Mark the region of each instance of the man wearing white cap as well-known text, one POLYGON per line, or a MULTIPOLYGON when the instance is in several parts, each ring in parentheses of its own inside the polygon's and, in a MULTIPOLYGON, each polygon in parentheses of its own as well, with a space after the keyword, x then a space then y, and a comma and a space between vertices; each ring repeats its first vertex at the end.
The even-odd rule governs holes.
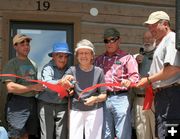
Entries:
POLYGON ((162 11, 158 11, 151 13, 147 21, 145 22, 144 23, 152 34, 155 39, 156 39, 157 47, 154 54, 152 64, 150 68, 149 75, 149 77, 143 78, 140 81, 137 86, 138 87, 143 86, 147 86, 148 83, 152 83, 155 90, 155 101, 154 99, 155 104, 155 108, 156 128, 156 135, 161 139, 165 139, 165 136, 167 136, 167 124, 171 123, 172 124, 176 123, 180 123, 180 109, 178 108, 180 104, 180 52, 177 51, 175 47, 175 33, 171 31, 170 26, 170 18, 166 12, 162 11))

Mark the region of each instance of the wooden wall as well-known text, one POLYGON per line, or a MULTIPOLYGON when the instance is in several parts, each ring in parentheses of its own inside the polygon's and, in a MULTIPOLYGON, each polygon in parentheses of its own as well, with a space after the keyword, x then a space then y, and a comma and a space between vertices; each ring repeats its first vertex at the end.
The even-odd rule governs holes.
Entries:
MULTIPOLYGON (((147 18, 149 14, 153 11, 162 10, 166 11, 170 16, 172 21, 172 26, 174 29, 175 13, 175 0, 114 0, 110 1, 110 0, 103 1, 81 0, 49 0, 50 4, 49 10, 45 11, 37 11, 38 6, 36 0, 15 0, 17 1, 8 0, 2 2, 2 0, 0 2, 0 26, 3 19, 2 13, 5 12, 20 13, 18 14, 28 13, 41 16, 41 14, 52 15, 50 14, 68 16, 73 16, 80 17, 81 21, 81 28, 80 37, 89 39, 94 42, 97 49, 97 54, 98 56, 103 48, 102 36, 104 29, 110 27, 116 27, 120 31, 122 38, 122 47, 126 49, 131 52, 135 48, 140 46, 142 42, 142 35, 145 29, 142 24, 147 18), (91 7, 97 8, 99 12, 98 16, 91 16, 89 13, 91 7)), ((3 39, 1 34, 2 26, 0 28, 0 38, 3 39)), ((43 2, 43 0, 40 1, 43 2)))
MULTIPOLYGON (((26 15, 30 14, 36 16, 35 20, 32 15, 29 20, 36 21, 36 19, 39 21, 43 15, 48 17, 55 16, 72 17, 76 17, 80 19, 79 24, 80 28, 78 33, 77 38, 84 38, 88 39, 93 42, 96 48, 96 54, 99 55, 104 51, 103 36, 104 29, 109 27, 113 27, 117 28, 120 32, 122 40, 122 44, 121 45, 122 49, 129 51, 131 53, 136 53, 138 49, 142 43, 142 37, 143 33, 146 29, 142 24, 148 17, 150 13, 154 11, 161 10, 166 11, 170 15, 171 19, 171 24, 172 28, 175 28, 175 0, 104 0, 106 1, 98 0, 0 0, 0 71, 1 73, 4 64, 9 59, 5 58, 8 54, 5 46, 3 45, 8 45, 9 37, 8 39, 9 29, 10 28, 3 26, 7 23, 3 24, 7 14, 6 13, 10 14, 13 18, 13 15, 20 15, 24 20, 26 15), (43 10, 43 6, 38 7, 38 1, 41 5, 44 1, 49 1, 51 7, 47 10, 43 10), (97 16, 90 15, 90 9, 94 7, 98 9, 99 13, 97 16), (38 10, 38 8, 42 8, 42 10, 38 10), (39 17, 39 19, 36 18, 39 17)), ((0 103, 4 97, 1 94, 0 103)), ((1 93, 2 87, 0 84, 0 95, 1 93)), ((16 17, 12 19, 15 20, 16 17)), ((62 18, 62 23, 64 20, 62 18)), ((2 110, 1 105, 0 110, 2 110)), ((48 21, 48 18, 45 20, 48 21)), ((79 41, 78 39, 75 41, 79 41)))

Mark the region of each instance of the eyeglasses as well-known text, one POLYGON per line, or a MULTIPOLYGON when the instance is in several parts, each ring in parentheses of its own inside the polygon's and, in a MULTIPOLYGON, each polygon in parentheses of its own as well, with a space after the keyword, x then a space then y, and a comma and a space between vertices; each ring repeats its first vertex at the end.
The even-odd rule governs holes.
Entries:
POLYGON ((112 43, 116 42, 119 38, 120 37, 114 37, 110 39, 104 39, 104 42, 105 44, 112 43))
POLYGON ((78 52, 78 55, 90 55, 92 53, 90 52, 78 52))

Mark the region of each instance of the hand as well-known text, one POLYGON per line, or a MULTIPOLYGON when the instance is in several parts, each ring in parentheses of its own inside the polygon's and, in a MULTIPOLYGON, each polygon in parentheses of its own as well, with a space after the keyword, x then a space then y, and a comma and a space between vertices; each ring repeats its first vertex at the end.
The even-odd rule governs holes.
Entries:
POLYGON ((145 77, 141 79, 136 86, 136 87, 140 88, 141 87, 145 87, 149 84, 148 83, 147 77, 145 77))
POLYGON ((97 96, 92 96, 86 99, 85 100, 84 104, 88 106, 93 106, 97 101, 97 96))
POLYGON ((71 89, 67 90, 67 91, 69 95, 69 96, 73 96, 74 92, 74 90, 72 89, 71 89))
POLYGON ((31 90, 32 89, 33 91, 40 92, 38 91, 42 91, 46 88, 41 84, 34 84, 36 85, 31 85, 29 86, 31 90))
POLYGON ((75 85, 70 82, 75 79, 74 78, 72 75, 68 75, 64 76, 61 80, 59 80, 58 84, 59 84, 67 90, 69 90, 74 87, 74 86, 75 85))
POLYGON ((144 56, 140 54, 136 56, 136 60, 138 64, 142 63, 142 62, 144 58, 144 56))
POLYGON ((131 81, 127 79, 123 79, 121 82, 121 85, 128 88, 131 84, 131 81))
POLYGON ((62 78, 65 80, 70 80, 68 81, 75 80, 73 76, 71 75, 66 75, 62 78))

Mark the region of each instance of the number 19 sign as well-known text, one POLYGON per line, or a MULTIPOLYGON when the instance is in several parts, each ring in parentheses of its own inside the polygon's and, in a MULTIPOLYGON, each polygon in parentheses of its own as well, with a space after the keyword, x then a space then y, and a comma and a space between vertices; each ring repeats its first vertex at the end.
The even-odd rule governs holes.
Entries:
POLYGON ((37 0, 39 1, 35 1, 37 2, 37 7, 38 5, 37 10, 39 11, 43 11, 41 10, 46 11, 50 8, 50 2, 48 1, 43 1, 37 0))

